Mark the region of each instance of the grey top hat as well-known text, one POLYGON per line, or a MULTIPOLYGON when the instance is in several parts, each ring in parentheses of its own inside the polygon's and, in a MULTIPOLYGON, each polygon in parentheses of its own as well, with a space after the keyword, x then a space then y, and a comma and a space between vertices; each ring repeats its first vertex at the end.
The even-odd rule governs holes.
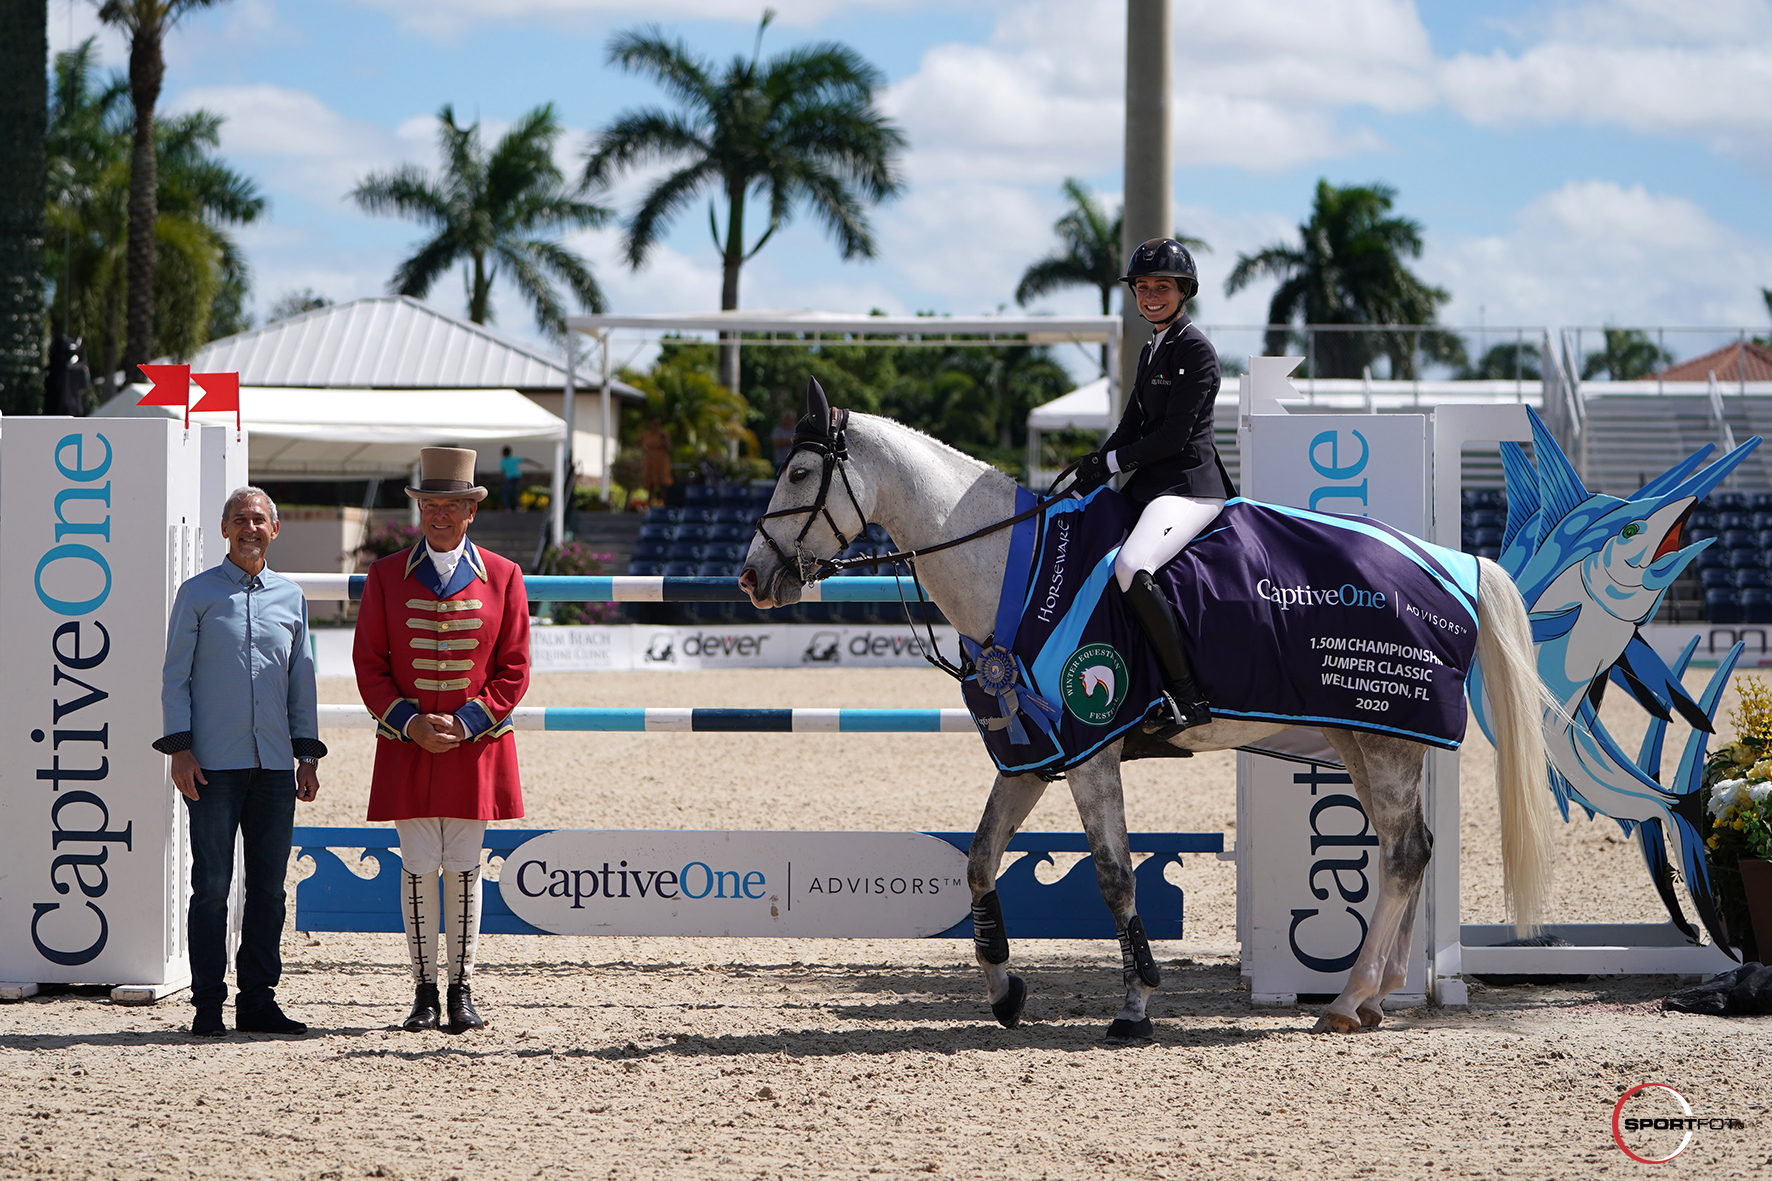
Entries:
POLYGON ((405 487, 408 497, 465 497, 478 501, 487 497, 488 489, 475 484, 474 477, 477 452, 472 449, 446 447, 427 447, 420 450, 421 479, 418 485, 405 487))

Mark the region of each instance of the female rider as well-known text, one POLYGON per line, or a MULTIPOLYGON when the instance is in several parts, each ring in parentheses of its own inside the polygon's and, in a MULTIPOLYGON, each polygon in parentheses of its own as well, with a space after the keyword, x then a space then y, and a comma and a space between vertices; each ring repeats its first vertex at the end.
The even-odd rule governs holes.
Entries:
POLYGON ((1213 437, 1213 411, 1221 377, 1214 347, 1181 310, 1199 288, 1194 261, 1182 243, 1163 237, 1146 241, 1134 251, 1123 278, 1142 315, 1156 331, 1141 355, 1135 383, 1121 421, 1100 449, 1079 462, 1075 491, 1082 496, 1107 483, 1113 474, 1129 473, 1121 492, 1142 506, 1140 518, 1119 551, 1114 570, 1127 605, 1151 642, 1162 671, 1166 700, 1143 725, 1146 732, 1164 738, 1213 720, 1185 653, 1178 614, 1155 584, 1151 573, 1171 560, 1218 515, 1226 500, 1237 493, 1217 454, 1213 437))

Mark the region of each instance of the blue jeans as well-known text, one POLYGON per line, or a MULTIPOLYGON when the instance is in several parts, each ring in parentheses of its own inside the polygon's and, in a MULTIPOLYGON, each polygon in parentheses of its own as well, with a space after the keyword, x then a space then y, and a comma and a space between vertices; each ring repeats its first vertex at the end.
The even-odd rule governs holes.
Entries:
POLYGON ((296 786, 293 770, 249 769, 203 770, 207 783, 196 784, 200 799, 187 801, 193 862, 192 891, 188 914, 188 941, 193 1003, 220 1005, 225 999, 227 905, 233 869, 236 830, 242 840, 245 880, 240 944, 236 959, 237 1010, 248 1011, 271 1004, 281 971, 280 940, 285 918, 285 879, 292 840, 296 786))

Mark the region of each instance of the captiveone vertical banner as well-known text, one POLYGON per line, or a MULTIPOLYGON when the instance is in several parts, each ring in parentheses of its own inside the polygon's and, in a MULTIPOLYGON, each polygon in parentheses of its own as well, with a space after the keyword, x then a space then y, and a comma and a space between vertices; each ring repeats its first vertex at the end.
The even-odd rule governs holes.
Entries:
MULTIPOLYGON (((1340 766, 1292 762, 1241 752, 1238 756, 1238 925, 1245 973, 1255 1004, 1288 1003, 1299 995, 1340 993, 1359 952, 1379 895, 1379 843, 1348 774, 1340 766)), ((1426 417, 1412 414, 1315 414, 1251 413, 1242 457, 1243 493, 1253 499, 1322 512, 1368 517, 1422 537, 1427 533, 1428 469, 1426 417)), ((1425 941, 1417 934, 1411 950, 1407 982, 1395 995, 1400 1002, 1426 993, 1425 941)))
POLYGON ((182 911, 188 889, 183 808, 170 781, 167 758, 150 747, 161 734, 160 687, 166 624, 175 592, 198 560, 199 436, 172 419, 9 417, 0 436, 0 662, 7 703, 0 747, 0 977, 9 981, 172 986, 189 978, 182 911))

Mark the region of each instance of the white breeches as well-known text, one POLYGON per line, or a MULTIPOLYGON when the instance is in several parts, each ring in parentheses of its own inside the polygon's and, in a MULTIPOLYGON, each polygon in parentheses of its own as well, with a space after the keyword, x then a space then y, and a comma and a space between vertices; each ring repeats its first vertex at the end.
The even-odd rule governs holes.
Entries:
POLYGON ((401 859, 406 873, 429 874, 440 871, 463 872, 480 867, 486 821, 431 817, 395 821, 399 838, 401 859))
POLYGON ((1226 503, 1224 499, 1166 495, 1153 499, 1143 510, 1137 523, 1122 546, 1115 560, 1115 576, 1123 593, 1129 589, 1135 574, 1141 570, 1153 572, 1170 561, 1216 517, 1226 503))

